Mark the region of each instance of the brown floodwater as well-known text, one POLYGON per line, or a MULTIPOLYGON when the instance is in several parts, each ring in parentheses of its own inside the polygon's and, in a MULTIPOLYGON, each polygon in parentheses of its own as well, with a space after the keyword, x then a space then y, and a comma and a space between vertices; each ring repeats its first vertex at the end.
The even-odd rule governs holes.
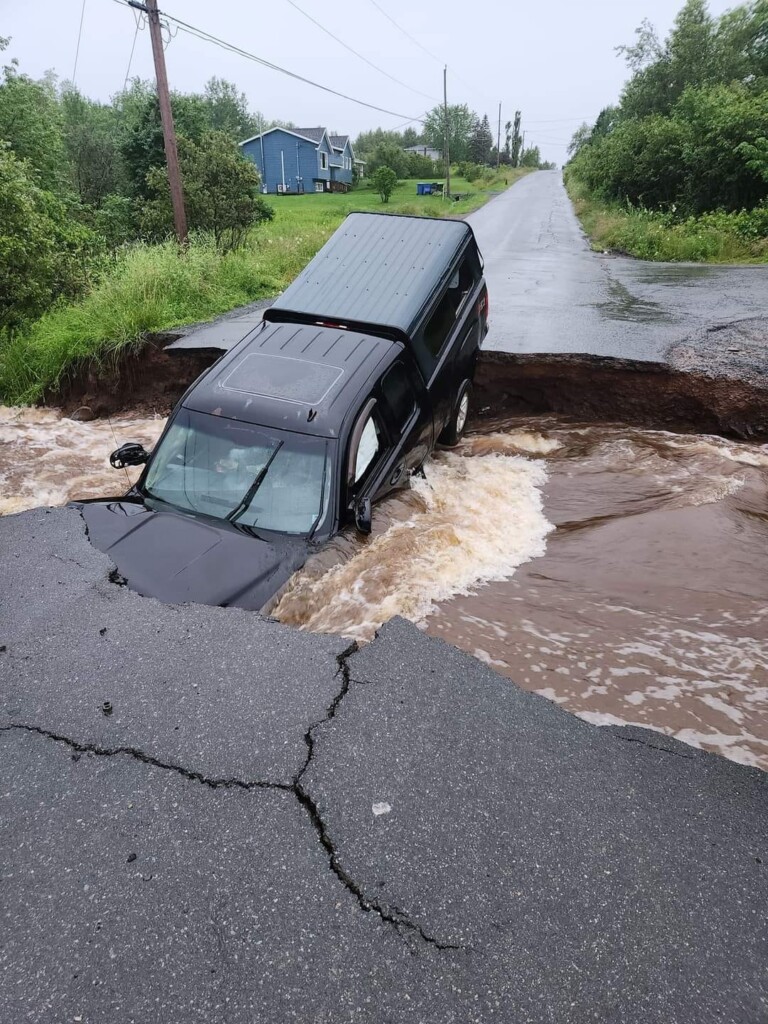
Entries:
MULTIPOLYGON (((339 632, 364 642, 381 624, 396 613, 473 654, 510 679, 596 724, 631 723, 655 729, 749 765, 768 767, 768 446, 605 424, 578 424, 545 416, 487 423, 452 452, 438 452, 427 465, 426 478, 375 507, 373 535, 364 539, 351 530, 339 536, 295 575, 271 611, 280 620, 306 629, 339 632)), ((155 441, 164 421, 133 418, 76 424, 49 410, 0 410, 0 512, 118 491, 128 482, 106 467, 106 456, 118 440, 155 441)))

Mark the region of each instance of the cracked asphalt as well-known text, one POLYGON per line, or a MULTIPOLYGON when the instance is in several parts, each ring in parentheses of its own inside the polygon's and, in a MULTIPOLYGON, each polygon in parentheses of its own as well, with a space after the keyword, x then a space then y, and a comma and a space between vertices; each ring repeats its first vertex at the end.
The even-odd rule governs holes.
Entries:
POLYGON ((644 730, 593 727, 501 678, 479 662, 395 619, 359 652, 339 638, 304 634, 235 609, 163 606, 111 581, 110 561, 90 546, 77 511, 37 510, 0 520, 0 740, 3 770, 0 822, 3 1021, 189 1024, 463 1022, 761 1022, 768 1019, 768 936, 765 925, 768 804, 765 775, 644 730))

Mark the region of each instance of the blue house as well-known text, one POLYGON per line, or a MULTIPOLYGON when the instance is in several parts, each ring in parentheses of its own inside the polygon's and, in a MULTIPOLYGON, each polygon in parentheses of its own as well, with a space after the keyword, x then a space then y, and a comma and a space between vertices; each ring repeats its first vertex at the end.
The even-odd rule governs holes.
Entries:
POLYGON ((255 163, 260 173, 263 192, 293 194, 308 192, 347 192, 352 183, 355 162, 361 170, 362 162, 355 160, 349 136, 330 135, 324 127, 290 129, 274 127, 239 144, 243 154, 255 163))

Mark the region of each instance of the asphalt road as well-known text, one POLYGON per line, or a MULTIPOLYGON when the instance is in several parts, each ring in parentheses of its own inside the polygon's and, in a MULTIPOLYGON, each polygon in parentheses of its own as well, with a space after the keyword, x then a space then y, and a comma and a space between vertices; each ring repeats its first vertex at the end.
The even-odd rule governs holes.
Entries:
POLYGON ((397 619, 357 654, 336 638, 304 634, 235 609, 166 606, 138 596, 116 581, 108 559, 88 545, 80 515, 71 510, 37 510, 0 520, 0 737, 3 771, 0 815, 2 1020, 40 1024, 272 1024, 569 1022, 757 1024, 768 1019, 768 934, 765 929, 768 789, 761 773, 642 730, 596 728, 500 678, 482 664, 397 619))
POLYGON ((591 252, 563 186, 561 171, 541 171, 530 175, 468 217, 483 253, 490 298, 490 330, 484 348, 511 352, 580 353, 663 362, 671 346, 685 342, 709 328, 768 315, 768 267, 726 267, 645 262, 591 252))

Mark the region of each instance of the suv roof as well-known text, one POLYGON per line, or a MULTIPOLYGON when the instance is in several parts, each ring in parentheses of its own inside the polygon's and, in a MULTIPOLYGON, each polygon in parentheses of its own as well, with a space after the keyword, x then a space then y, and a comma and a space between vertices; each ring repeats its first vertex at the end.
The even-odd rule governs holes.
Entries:
POLYGON ((398 343, 342 329, 302 324, 264 323, 237 345, 205 374, 184 399, 183 405, 189 409, 242 421, 319 436, 334 437, 338 435, 349 405, 375 369, 383 362, 392 360, 401 348, 398 343))
POLYGON ((447 275, 458 252, 474 234, 465 221, 375 213, 352 213, 288 288, 264 314, 265 319, 275 321, 309 317, 384 328, 394 336, 410 336, 417 321, 439 285, 447 275))

